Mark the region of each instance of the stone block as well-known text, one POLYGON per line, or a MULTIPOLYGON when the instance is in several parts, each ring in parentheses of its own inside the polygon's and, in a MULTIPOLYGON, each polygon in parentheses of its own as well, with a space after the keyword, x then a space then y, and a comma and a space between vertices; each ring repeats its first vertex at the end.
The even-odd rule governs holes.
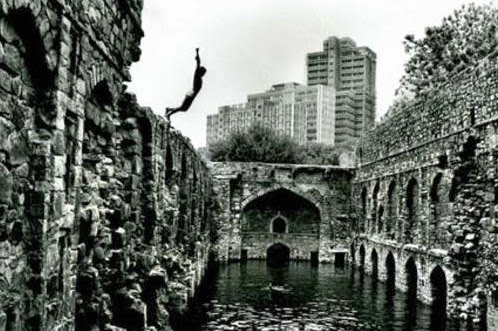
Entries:
POLYGON ((54 174, 53 172, 54 177, 62 177, 65 175, 66 171, 65 166, 66 160, 66 156, 54 156, 53 159, 53 168, 54 174))
POLYGON ((64 133, 60 130, 56 130, 53 135, 53 139, 52 150, 54 154, 54 155, 61 156, 65 155, 67 152, 65 144, 65 140, 64 133))
POLYGON ((45 202, 45 193, 40 191, 32 191, 27 194, 27 205, 29 206, 28 213, 30 217, 36 218, 40 219, 45 218, 45 211, 46 207, 45 202))
POLYGON ((13 187, 13 177, 9 170, 2 164, 0 162, 0 204, 10 204, 13 187))

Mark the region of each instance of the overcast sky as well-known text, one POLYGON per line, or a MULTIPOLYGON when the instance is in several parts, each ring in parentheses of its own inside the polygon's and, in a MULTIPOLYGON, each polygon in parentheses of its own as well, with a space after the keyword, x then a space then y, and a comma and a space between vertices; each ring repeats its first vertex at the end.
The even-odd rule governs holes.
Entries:
MULTIPOLYGON (((403 37, 407 34, 423 35, 424 27, 439 24, 443 18, 468 0, 232 0, 144 0, 143 27, 145 34, 141 44, 142 56, 140 61, 131 67, 132 81, 128 88, 136 94, 141 105, 151 107, 156 112, 162 114, 166 106, 173 107, 180 105, 186 92, 192 88, 195 48, 200 47, 202 63, 207 69, 203 88, 188 113, 178 113, 172 117, 172 123, 198 147, 205 146, 206 115, 217 112, 218 106, 245 102, 247 94, 265 91, 273 84, 293 81, 305 84, 305 55, 309 52, 322 50, 322 41, 328 36, 351 37, 361 46, 368 46, 377 53, 377 118, 384 114, 394 97, 394 92, 403 73, 403 64, 406 59, 402 43, 403 37)), ((497 2, 487 0, 473 2, 480 3, 497 2)))

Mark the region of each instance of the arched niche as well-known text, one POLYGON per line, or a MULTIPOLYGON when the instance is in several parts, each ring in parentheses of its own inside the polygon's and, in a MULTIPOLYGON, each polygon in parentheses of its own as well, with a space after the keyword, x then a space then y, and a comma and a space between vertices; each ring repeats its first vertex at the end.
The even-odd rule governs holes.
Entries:
POLYGON ((385 223, 385 233, 388 239, 395 239, 396 234, 397 204, 397 196, 396 183, 393 179, 389 185, 388 189, 387 200, 387 213, 385 223))
POLYGON ((280 214, 279 214, 273 218, 269 223, 269 232, 274 233, 288 233, 288 226, 289 222, 288 219, 280 214))
POLYGON ((272 227, 274 220, 278 217, 285 221, 287 233, 301 233, 318 235, 321 218, 320 211, 316 205, 306 198, 294 192, 284 188, 280 188, 261 195, 247 203, 242 210, 242 232, 272 232, 272 227))
POLYGON ((416 179, 412 177, 408 182, 406 190, 406 217, 404 227, 404 239, 406 243, 411 243, 414 241, 418 224, 419 208, 419 187, 418 183, 416 179))
POLYGON ((378 201, 379 197, 380 183, 378 182, 377 181, 373 189, 372 196, 372 222, 370 232, 375 233, 378 225, 378 213, 377 215, 378 209, 378 201))
POLYGON ((360 228, 359 230, 363 232, 367 230, 366 228, 367 224, 367 191, 366 187, 363 187, 361 193, 360 197, 360 201, 361 205, 360 206, 361 216, 360 224, 361 222, 360 228))

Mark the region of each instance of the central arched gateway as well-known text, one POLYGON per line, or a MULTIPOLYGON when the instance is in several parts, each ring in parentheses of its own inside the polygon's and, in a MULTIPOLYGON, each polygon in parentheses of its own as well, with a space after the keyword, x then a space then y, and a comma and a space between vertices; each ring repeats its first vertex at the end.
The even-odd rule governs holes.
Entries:
POLYGON ((314 203, 295 192, 285 188, 279 188, 258 196, 243 206, 241 217, 241 242, 248 259, 289 260, 310 260, 313 253, 319 252, 321 212, 314 203))

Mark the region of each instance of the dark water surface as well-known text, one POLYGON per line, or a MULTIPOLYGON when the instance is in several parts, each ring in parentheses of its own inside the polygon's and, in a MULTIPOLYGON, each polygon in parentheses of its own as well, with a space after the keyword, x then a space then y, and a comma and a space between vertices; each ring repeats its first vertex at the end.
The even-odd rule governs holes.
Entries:
POLYGON ((340 268, 332 265, 321 265, 316 268, 305 262, 291 262, 288 266, 281 268, 269 268, 264 261, 250 261, 243 264, 232 264, 215 267, 211 272, 193 303, 189 312, 183 319, 171 318, 175 331, 221 330, 219 331, 244 330, 278 331, 282 330, 295 331, 301 330, 312 331, 326 330, 355 331, 377 330, 384 331, 449 331, 464 330, 455 321, 447 320, 444 312, 436 312, 429 306, 411 300, 404 294, 360 271, 349 267, 340 268), (285 284, 292 290, 288 293, 271 293, 268 287, 270 281, 274 284, 285 284))

